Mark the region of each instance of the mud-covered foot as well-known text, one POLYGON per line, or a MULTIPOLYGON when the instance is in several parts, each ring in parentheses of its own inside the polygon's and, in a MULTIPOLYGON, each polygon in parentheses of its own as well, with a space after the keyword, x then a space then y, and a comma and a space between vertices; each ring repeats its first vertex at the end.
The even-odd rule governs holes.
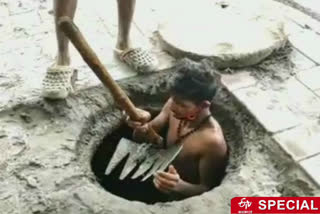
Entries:
POLYGON ((149 52, 140 48, 131 48, 123 51, 118 49, 115 49, 115 53, 119 56, 120 60, 127 64, 130 67, 139 73, 150 73, 156 71, 158 63, 158 60, 149 52))
POLYGON ((48 68, 45 77, 43 81, 43 91, 42 93, 44 98, 53 99, 65 99, 69 94, 69 93, 73 92, 73 86, 76 79, 76 76, 77 72, 72 68, 68 66, 64 66, 56 65, 48 68))

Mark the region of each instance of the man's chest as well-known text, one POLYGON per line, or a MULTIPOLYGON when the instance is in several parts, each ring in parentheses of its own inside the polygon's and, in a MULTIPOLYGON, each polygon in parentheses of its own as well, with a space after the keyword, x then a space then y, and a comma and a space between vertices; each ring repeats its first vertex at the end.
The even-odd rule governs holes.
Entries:
POLYGON ((179 154, 179 158, 182 159, 192 161, 198 159, 200 153, 201 145, 201 139, 199 139, 199 133, 197 132, 193 132, 192 129, 187 129, 182 127, 181 126, 179 131, 179 121, 173 118, 174 119, 170 119, 169 128, 167 134, 167 139, 166 139, 168 146, 172 145, 173 144, 179 143, 183 144, 183 148, 179 154))
POLYGON ((179 121, 173 118, 174 119, 170 119, 169 128, 167 134, 167 142, 168 146, 177 143, 177 142, 183 144, 183 147, 179 154, 172 163, 177 170, 183 180, 193 183, 197 183, 199 180, 198 167, 199 169, 199 162, 201 151, 201 139, 199 139, 199 133, 195 132, 187 136, 179 141, 181 135, 184 135, 191 130, 186 129, 182 129, 179 135, 179 121))

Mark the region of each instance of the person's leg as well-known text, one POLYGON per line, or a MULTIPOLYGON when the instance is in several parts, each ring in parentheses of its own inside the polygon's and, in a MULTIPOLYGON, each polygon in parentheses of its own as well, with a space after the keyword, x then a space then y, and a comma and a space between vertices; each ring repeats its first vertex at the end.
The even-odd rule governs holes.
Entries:
POLYGON ((70 65, 69 46, 68 48, 69 41, 67 37, 62 33, 58 27, 58 21, 60 17, 64 16, 68 16, 73 19, 75 14, 77 4, 77 0, 54 0, 54 6, 55 22, 57 41, 58 48, 57 61, 57 65, 70 65))
POLYGON ((148 52, 140 48, 135 48, 131 47, 130 40, 130 32, 135 6, 136 0, 117 0, 118 6, 118 35, 116 47, 115 51, 119 56, 121 60, 130 66, 130 67, 139 72, 150 72, 156 70, 156 66, 158 62, 157 59, 148 52))
POLYGON ((131 25, 135 8, 135 6, 136 0, 117 0, 118 6, 118 35, 116 47, 117 49, 124 50, 130 48, 130 33, 131 25))
POLYGON ((67 37, 62 33, 58 27, 58 22, 60 17, 64 16, 68 16, 73 19, 74 18, 77 2, 77 0, 54 0, 54 7, 55 23, 57 42, 57 52, 56 61, 53 65, 49 67, 46 73, 45 77, 43 81, 43 97, 51 99, 63 99, 67 97, 69 93, 73 91, 73 83, 75 79, 75 73, 74 69, 70 67, 69 45, 69 41, 67 37))

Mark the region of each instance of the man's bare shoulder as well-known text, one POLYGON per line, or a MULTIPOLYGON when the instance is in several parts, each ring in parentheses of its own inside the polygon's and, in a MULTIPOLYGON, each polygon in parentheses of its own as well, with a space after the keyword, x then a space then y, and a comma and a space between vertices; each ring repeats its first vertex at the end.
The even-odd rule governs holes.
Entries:
POLYGON ((206 153, 216 153, 223 154, 227 152, 227 147, 226 142, 223 135, 221 130, 213 127, 206 129, 203 133, 203 139, 202 137, 203 145, 203 151, 206 153))

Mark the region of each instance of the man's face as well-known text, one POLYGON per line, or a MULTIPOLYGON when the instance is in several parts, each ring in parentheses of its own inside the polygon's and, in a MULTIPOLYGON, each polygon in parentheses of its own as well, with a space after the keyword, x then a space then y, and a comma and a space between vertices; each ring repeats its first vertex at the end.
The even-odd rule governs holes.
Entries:
POLYGON ((176 96, 172 96, 172 100, 173 100, 171 107, 171 111, 173 112, 175 118, 182 120, 192 120, 196 118, 201 110, 202 110, 201 105, 197 105, 193 102, 188 100, 182 99, 176 96))

